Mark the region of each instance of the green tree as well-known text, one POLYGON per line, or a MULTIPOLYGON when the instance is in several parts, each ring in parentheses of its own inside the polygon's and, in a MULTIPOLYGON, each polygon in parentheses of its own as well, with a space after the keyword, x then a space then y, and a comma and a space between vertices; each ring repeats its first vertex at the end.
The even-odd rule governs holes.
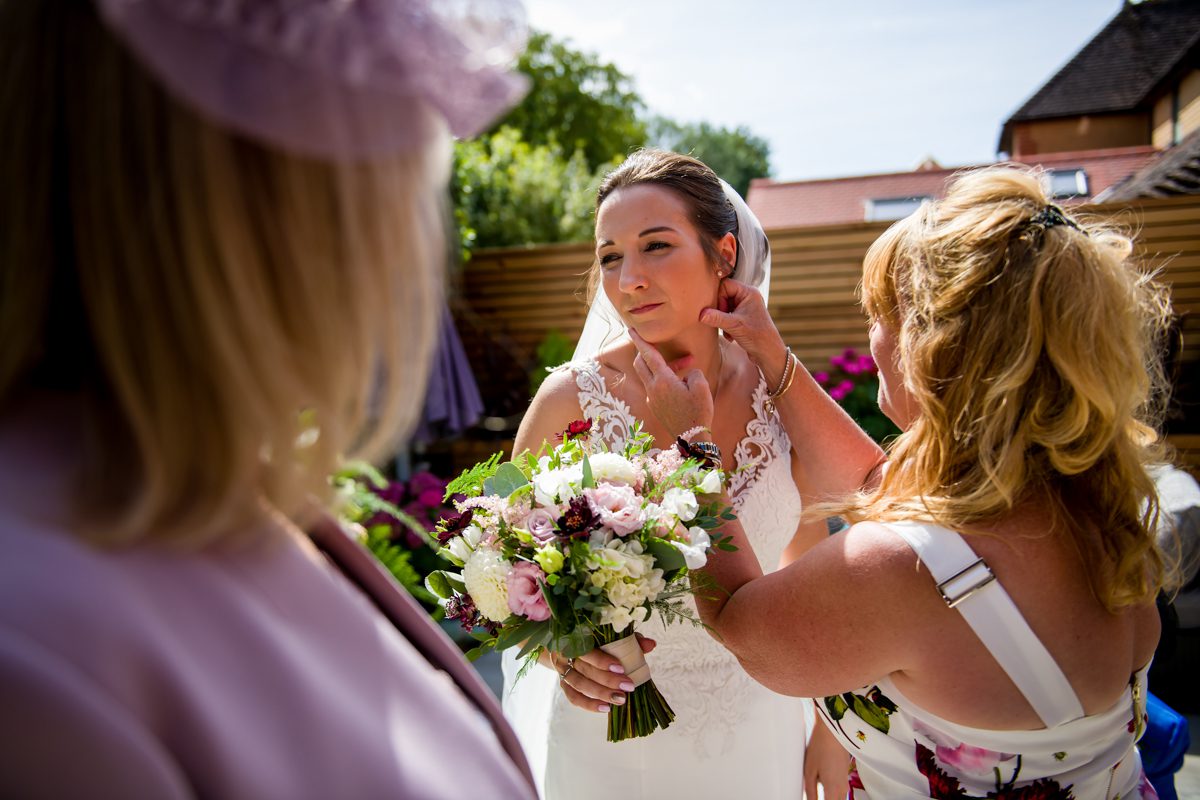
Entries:
POLYGON ((656 147, 692 155, 705 163, 744 196, 753 178, 770 176, 770 149, 768 143, 742 126, 732 129, 716 127, 706 122, 683 124, 657 116, 649 124, 649 140, 656 147))
POLYGON ((604 172, 612 168, 613 162, 602 163, 598 169, 590 169, 580 149, 567 156, 556 142, 533 144, 525 140, 520 130, 505 126, 490 134, 456 144, 451 187, 461 242, 466 251, 479 247, 486 247, 587 240, 592 234, 595 191, 604 172))
POLYGON ((518 128, 530 145, 558 145, 569 155, 581 150, 589 170, 593 170, 645 144, 647 140, 646 126, 639 116, 645 106, 629 78, 613 64, 600 62, 595 55, 574 50, 544 33, 534 32, 523 55, 519 59, 518 68, 532 79, 530 93, 497 125, 518 128))

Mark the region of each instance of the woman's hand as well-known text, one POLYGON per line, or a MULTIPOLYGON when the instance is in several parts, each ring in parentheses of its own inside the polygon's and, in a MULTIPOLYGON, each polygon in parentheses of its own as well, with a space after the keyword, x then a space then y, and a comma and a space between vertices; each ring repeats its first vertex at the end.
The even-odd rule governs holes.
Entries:
MULTIPOLYGON (((544 651, 538 662, 559 672, 559 685, 567 699, 574 705, 585 710, 603 713, 610 711, 611 705, 625 704, 627 692, 633 691, 634 685, 626 676, 619 660, 601 649, 597 648, 575 659, 568 659, 560 654, 544 651)), ((637 635, 638 641, 644 653, 652 651, 657 645, 654 640, 637 635)))
POLYGON ((714 411, 714 402, 708 385, 702 371, 697 368, 690 369, 681 376, 677 376, 654 346, 647 342, 632 328, 627 332, 639 351, 633 361, 633 366, 646 391, 648 404, 660 422, 674 437, 696 426, 711 428, 714 411))
POLYGON ((763 372, 770 386, 774 386, 786 366, 786 347, 767 309, 765 301, 758 290, 731 278, 727 278, 721 282, 717 309, 709 308, 702 311, 700 317, 701 322, 712 327, 721 329, 726 337, 739 345, 763 372))
POLYGON ((804 787, 806 800, 817 800, 819 784, 826 799, 844 797, 847 791, 850 757, 848 753, 824 724, 817 718, 811 739, 805 752, 804 761, 804 787))

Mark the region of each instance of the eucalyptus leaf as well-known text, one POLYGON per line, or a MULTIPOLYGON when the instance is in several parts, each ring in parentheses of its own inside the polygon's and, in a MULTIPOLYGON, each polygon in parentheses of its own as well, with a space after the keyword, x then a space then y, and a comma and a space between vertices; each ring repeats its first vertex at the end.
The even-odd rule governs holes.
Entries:
POLYGON ((522 487, 528 485, 529 481, 517 466, 511 462, 507 462, 500 465, 491 479, 491 493, 506 498, 522 487))
POLYGON ((655 567, 663 569, 664 573, 680 570, 686 566, 685 558, 680 551, 667 541, 659 538, 652 538, 647 549, 654 557, 656 561, 655 567))

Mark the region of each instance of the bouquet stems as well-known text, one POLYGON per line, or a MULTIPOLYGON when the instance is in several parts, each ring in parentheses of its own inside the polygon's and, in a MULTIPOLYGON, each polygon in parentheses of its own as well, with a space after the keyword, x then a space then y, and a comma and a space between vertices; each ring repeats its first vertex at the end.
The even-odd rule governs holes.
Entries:
MULTIPOLYGON (((607 740, 612 743, 628 739, 647 736, 660 728, 667 728, 676 716, 664 697, 651 679, 642 683, 626 695, 626 702, 621 705, 612 705, 608 713, 608 727, 607 740)), ((614 643, 633 634, 631 627, 619 633, 609 625, 596 627, 595 634, 597 642, 601 646, 614 643)))

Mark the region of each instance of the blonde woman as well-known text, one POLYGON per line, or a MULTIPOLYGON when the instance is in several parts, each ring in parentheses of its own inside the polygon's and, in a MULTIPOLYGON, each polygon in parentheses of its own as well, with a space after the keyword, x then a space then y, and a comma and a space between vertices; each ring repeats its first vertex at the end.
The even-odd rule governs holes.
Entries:
MULTIPOLYGON (((849 783, 855 798, 1122 798, 1155 796, 1142 771, 1135 743, 1143 728, 1146 672, 1160 631, 1153 600, 1165 573, 1154 543, 1155 494, 1144 465, 1154 454, 1155 348, 1168 314, 1161 293, 1129 263, 1130 241, 1114 232, 1073 219, 1050 203, 1036 174, 998 167, 960 177, 946 196, 892 227, 866 254, 862 300, 871 321, 871 350, 880 368, 880 406, 902 430, 881 483, 840 510, 857 523, 774 574, 763 575, 744 535, 732 525, 743 547, 710 560, 707 573, 729 592, 700 602, 700 613, 753 677, 780 693, 824 697, 817 707, 823 722, 855 759, 849 783)), ((650 404, 670 429, 681 431, 710 420, 652 346, 642 345, 650 404)), ((732 292, 732 313, 706 312, 705 320, 782 352, 777 335, 757 305, 732 292)), ((783 401, 783 414, 801 413, 819 389, 803 375, 803 384, 783 401)))
POLYGON ((447 175, 449 130, 470 136, 516 98, 521 83, 493 63, 522 46, 520 8, 495 2, 480 17, 451 18, 421 0, 325 2, 149 0, 2 0, 0 9, 0 181, 0 548, 0 794, 27 797, 520 797, 533 795, 523 759, 492 698, 449 643, 348 537, 318 520, 330 494, 327 478, 341 454, 378 457, 414 419, 434 328, 443 253, 440 207, 447 175))

